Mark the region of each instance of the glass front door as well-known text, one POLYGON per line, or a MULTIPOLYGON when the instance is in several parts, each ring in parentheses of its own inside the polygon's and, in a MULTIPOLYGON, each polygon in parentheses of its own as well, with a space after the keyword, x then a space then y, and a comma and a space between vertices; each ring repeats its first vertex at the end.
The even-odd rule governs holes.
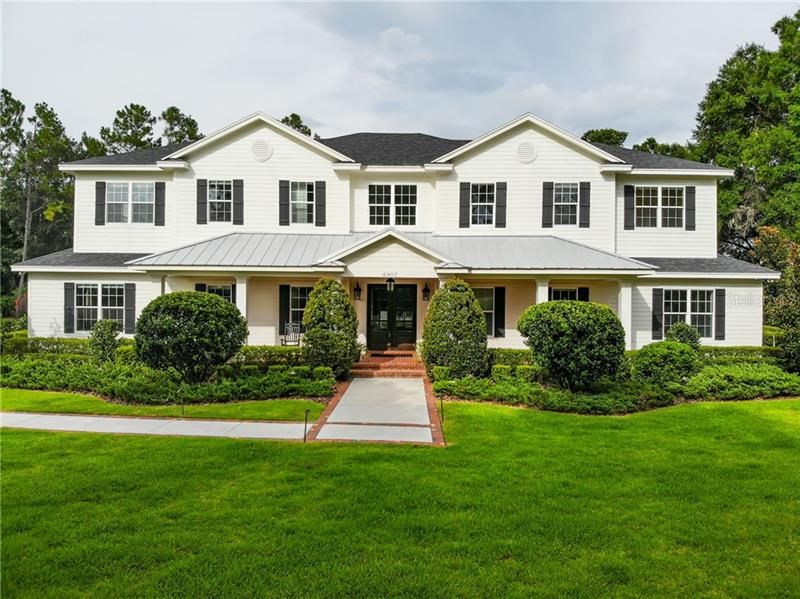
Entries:
POLYGON ((393 291, 388 291, 385 284, 378 285, 368 285, 367 338, 368 349, 378 350, 385 349, 390 346, 395 347, 402 344, 413 344, 416 340, 416 285, 406 285, 396 284, 393 291))

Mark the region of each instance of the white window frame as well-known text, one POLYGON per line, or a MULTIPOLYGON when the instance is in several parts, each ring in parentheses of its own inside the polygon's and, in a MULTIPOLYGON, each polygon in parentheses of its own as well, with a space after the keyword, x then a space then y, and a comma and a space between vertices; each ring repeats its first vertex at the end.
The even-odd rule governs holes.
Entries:
POLYGON ((121 329, 124 327, 125 311, 125 298, 124 283, 75 283, 74 300, 73 330, 77 333, 90 333, 94 325, 100 320, 110 319, 119 322, 121 329), (109 305, 105 303, 106 298, 104 292, 107 287, 122 287, 121 305, 117 306, 109 305), (94 290, 94 296, 95 302, 93 306, 80 306, 78 302, 79 290, 87 287, 94 290), (94 312, 94 318, 92 327, 88 328, 79 328, 79 310, 89 310, 94 312), (105 318, 105 310, 113 310, 117 311, 121 314, 121 318, 105 318))
POLYGON ((686 218, 686 186, 676 185, 658 185, 642 184, 640 185, 634 185, 634 228, 649 230, 656 229, 679 230, 685 230, 686 218), (637 203, 637 197, 638 189, 653 188, 657 189, 656 196, 656 204, 653 206, 640 207, 637 203), (638 224, 637 212, 639 208, 654 208, 656 212, 656 221, 654 226, 642 226, 638 224), (664 194, 664 190, 673 190, 676 189, 681 189, 681 202, 680 206, 665 205, 664 194), (665 214, 667 210, 680 210, 680 225, 664 225, 665 214))
POLYGON ((231 303, 234 303, 233 298, 233 285, 229 283, 225 284, 216 283, 210 284, 206 283, 206 292, 211 293, 217 295, 222 298, 231 303))
POLYGON ((133 224, 142 224, 153 225, 155 221, 155 182, 150 182, 132 181, 129 186, 130 204, 129 212, 130 218, 130 222, 133 224), (134 206, 150 206, 150 212, 149 210, 150 220, 134 220, 134 206), (150 199, 147 201, 136 201, 134 198, 134 186, 148 186, 149 188, 148 192, 150 199))
POLYGON ((290 285, 289 304, 289 322, 299 324, 302 331, 302 325, 303 317, 311 291, 313 290, 313 285, 290 285), (307 291, 305 297, 305 304, 302 309, 293 307, 293 300, 295 299, 295 295, 294 291, 297 289, 306 289, 307 291), (299 320, 297 320, 295 315, 298 311, 300 314, 299 320))
POLYGON ((578 301, 578 288, 566 288, 560 287, 558 288, 551 288, 551 301, 578 301), (572 295, 575 297, 557 298, 556 295, 559 294, 565 294, 572 295))
MULTIPOLYGON (((661 186, 659 191, 660 203, 660 216, 659 223, 661 228, 670 229, 684 229, 685 223, 685 187, 681 186, 661 186), (680 205, 666 205, 665 190, 680 191, 680 205), (680 224, 669 225, 665 224, 667 217, 668 211, 674 211, 679 214, 680 224)), ((676 216, 671 216, 671 219, 675 220, 676 216)))
POLYGON ((392 224, 393 207, 392 194, 393 184, 372 183, 367 185, 368 213, 368 221, 370 226, 376 227, 391 226, 392 224), (386 223, 373 223, 373 216, 377 217, 378 208, 386 213, 381 215, 381 220, 386 220, 386 223), (388 203, 385 202, 381 203, 373 202, 373 198, 377 199, 377 197, 384 199, 388 198, 388 203), (379 194, 377 188, 382 188, 379 194), (376 213, 373 215, 373 207, 376 213), (388 187, 388 193, 385 192, 388 187))
POLYGON ((565 183, 553 183, 553 226, 574 227, 578 227, 579 217, 580 189, 579 183, 569 182, 565 183), (574 222, 558 222, 558 214, 557 207, 574 207, 574 222), (572 197, 574 193, 575 201, 564 201, 564 197, 572 197))
MULTIPOLYGON (((495 287, 473 287, 473 292, 480 290, 491 290, 492 305, 492 309, 488 310, 484 309, 482 305, 481 308, 485 318, 488 313, 491 313, 491 327, 487 322, 487 337, 494 337, 495 327, 496 302, 495 291, 495 287)), ((477 293, 476 298, 477 300, 477 293)))
POLYGON ((693 321, 693 316, 708 316, 710 319, 710 330, 708 335, 700 334, 702 339, 713 339, 715 332, 715 316, 716 304, 715 306, 716 293, 714 288, 700 287, 689 287, 685 288, 665 288, 662 306, 662 334, 665 339, 670 326, 675 323, 674 322, 667 326, 667 314, 680 314, 683 312, 667 312, 667 292, 684 292, 686 295, 686 308, 683 319, 675 322, 684 322, 696 328, 698 327, 693 321), (699 292, 710 293, 710 312, 694 312, 692 302, 693 294, 699 292))
POLYGON ((303 226, 301 225, 313 226, 315 217, 316 186, 314 181, 290 181, 289 199, 290 219, 290 225, 303 226), (304 204, 306 207, 307 220, 303 222, 295 221, 295 213, 294 206, 304 204), (300 185, 305 185, 305 198, 301 201, 295 200, 295 193, 301 191, 299 188, 300 185), (309 190, 311 191, 311 200, 307 199, 309 190))
POLYGON ((493 228, 495 224, 496 190, 496 186, 495 182, 479 183, 470 183, 470 227, 480 227, 493 228), (478 223, 474 222, 473 207, 487 206, 491 207, 491 215, 490 222, 478 223), (481 192, 475 190, 479 186, 486 186, 486 195, 491 194, 491 202, 486 201, 480 202, 474 201, 475 195, 480 196, 481 192))
POLYGON ((394 220, 394 225, 400 227, 415 227, 417 223, 418 189, 417 184, 399 183, 393 185, 392 192, 392 200, 394 209, 392 212, 394 220), (400 210, 406 210, 409 212, 403 218, 410 218, 414 222, 408 223, 400 223, 400 210), (401 197, 413 198, 413 202, 401 203, 397 199, 401 197), (409 188, 409 193, 403 193, 400 188, 409 188))
POLYGON ((691 288, 689 292, 688 319, 688 324, 696 328, 700 334, 701 338, 708 339, 714 339, 715 317, 715 299, 716 293, 714 289, 704 288, 691 288), (709 302, 710 312, 699 312, 694 310, 694 293, 709 293, 710 297, 709 302), (694 322, 694 316, 706 316, 710 319, 709 331, 708 335, 703 334, 694 322))
POLYGON ((207 223, 232 223, 233 217, 233 179, 208 179, 207 184, 207 223), (212 203, 219 204, 227 204, 227 210, 224 212, 230 217, 225 219, 212 219, 212 203), (216 192, 221 191, 224 193, 229 192, 229 199, 218 199, 216 192), (222 188, 218 190, 216 187, 221 184, 222 188), (214 192, 214 196, 212 198, 212 192, 214 192))
POLYGON ((634 225, 636 229, 655 229, 659 228, 660 214, 660 203, 659 199, 660 195, 660 187, 657 185, 636 185, 634 188, 634 225), (653 205, 639 206, 638 202, 639 198, 638 195, 640 190, 644 190, 645 189, 655 189, 655 198, 650 197, 649 200, 655 199, 655 204, 653 205), (653 225, 639 225, 639 210, 642 210, 655 211, 655 220, 653 225))
POLYGON ((105 223, 108 225, 121 225, 125 224, 144 225, 153 225, 155 220, 155 181, 106 181, 105 198, 105 223), (134 185, 145 185, 150 187, 152 200, 148 202, 134 201, 133 194, 134 185), (147 205, 152 206, 150 221, 138 221, 134 220, 133 211, 134 206, 140 206, 147 205), (125 201, 110 201, 110 194, 112 186, 125 186, 125 201), (125 220, 110 220, 110 206, 124 206, 125 220))

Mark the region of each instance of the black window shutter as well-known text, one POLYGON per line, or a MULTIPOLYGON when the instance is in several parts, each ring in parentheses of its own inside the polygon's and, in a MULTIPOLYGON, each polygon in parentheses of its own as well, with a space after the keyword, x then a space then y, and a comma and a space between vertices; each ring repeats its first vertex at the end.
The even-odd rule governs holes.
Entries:
POLYGON ((155 201, 154 226, 165 226, 165 182, 155 182, 155 201))
POLYGON ((105 225, 105 210, 106 188, 106 183, 99 181, 95 183, 95 225, 105 225))
POLYGON ((725 340, 726 301, 726 289, 715 289, 715 310, 714 321, 715 333, 714 338, 717 340, 725 340))
POLYGON ((124 283, 124 333, 129 334, 134 333, 135 329, 136 299, 136 288, 135 283, 124 283))
POLYGON ((507 182, 496 182, 496 195, 495 202, 496 206, 495 223, 496 228, 506 228, 507 198, 507 182))
POLYGON ((195 291, 204 292, 207 290, 207 285, 204 283, 196 283, 195 286, 195 291))
POLYGON ((284 335, 286 334, 286 324, 289 320, 290 316, 290 285, 280 285, 279 290, 279 334, 284 335))
POLYGON ((314 207, 315 215, 314 214, 315 222, 315 226, 320 227, 326 226, 326 181, 315 181, 314 195, 315 203, 314 207))
POLYGON ((196 220, 197 224, 207 224, 207 179, 197 179, 197 196, 196 200, 197 204, 196 213, 196 220))
POLYGON ((237 286, 235 282, 231 286, 231 300, 234 305, 236 305, 237 301, 237 286))
POLYGON ((75 319, 75 284, 71 282, 64 282, 64 333, 74 333, 75 319))
POLYGON ((663 288, 654 288, 652 291, 652 340, 661 340, 663 337, 663 304, 664 292, 663 288))
POLYGON ((553 182, 543 182, 542 207, 542 228, 553 228, 553 195, 554 186, 553 182))
POLYGON ((289 195, 290 189, 290 184, 288 180, 279 180, 279 226, 289 226, 290 222, 290 199, 289 195))
POLYGON ((590 182, 580 182, 579 187, 579 227, 584 228, 590 228, 590 182))
POLYGON ((696 188, 693 186, 688 186, 685 190, 685 230, 693 231, 696 230, 696 188))
POLYGON ((505 332, 506 292, 506 287, 494 287, 494 324, 495 328, 494 335, 496 337, 505 337, 505 332))
POLYGON ((243 180, 234 178, 233 183, 232 225, 244 225, 244 203, 243 180))
POLYGON ((577 287, 577 301, 588 302, 589 300, 589 287, 577 287))
POLYGON ((471 184, 468 182, 460 182, 459 201, 459 228, 469 228, 471 219, 470 216, 470 200, 471 184))
POLYGON ((633 230, 635 227, 635 202, 634 198, 635 194, 633 185, 624 185, 624 230, 633 230))

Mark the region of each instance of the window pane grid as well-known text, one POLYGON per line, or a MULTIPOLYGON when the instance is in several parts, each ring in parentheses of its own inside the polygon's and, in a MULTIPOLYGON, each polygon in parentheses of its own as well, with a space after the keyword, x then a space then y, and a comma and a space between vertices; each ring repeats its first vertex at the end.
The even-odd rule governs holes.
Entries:
POLYGON ((412 226, 416 224, 417 185, 395 185, 395 224, 403 226, 412 226))
POLYGON ((690 307, 691 309, 690 324, 697 329, 701 337, 709 338, 712 336, 713 318, 713 290, 692 290, 690 307))
POLYGON ((314 182, 291 182, 290 188, 291 218, 291 223, 308 224, 313 224, 314 220, 314 182))
POLYGON ((308 298, 313 288, 311 287, 298 287, 292 286, 290 289, 290 322, 300 324, 302 331, 302 326, 304 311, 308 301, 308 298))
POLYGON ((216 285, 207 285, 206 290, 208 292, 219 296, 228 301, 232 303, 232 285, 222 285, 218 284, 216 285))
POLYGON ((118 183, 110 182, 106 184, 106 221, 109 223, 128 223, 129 183, 118 183))
POLYGON ((687 308, 687 290, 664 290, 664 307, 663 311, 664 319, 664 332, 666 333, 672 325, 678 322, 686 322, 687 308))
POLYGON ((137 223, 152 223, 154 219, 155 187, 155 183, 132 183, 132 197, 131 212, 132 222, 137 223))
POLYGON ((483 311, 486 322, 488 336, 494 336, 494 288, 473 288, 473 291, 483 311))
POLYGON ((658 219, 658 187, 635 187, 635 227, 657 227, 658 219))
POLYGON ((124 324, 124 285, 120 284, 103 284, 101 287, 101 313, 103 319, 116 320, 122 327, 124 324))
POLYGON ((368 190, 369 213, 370 225, 387 226, 391 224, 391 185, 369 185, 368 190))
POLYGON ((97 320, 98 294, 98 286, 95 284, 79 284, 75 286, 76 326, 76 331, 91 331, 97 320))
POLYGON ((577 224, 578 207, 579 185, 576 183, 555 183, 553 200, 554 204, 554 224, 559 225, 573 225, 577 224))
POLYGON ((495 186, 492 182, 491 184, 471 184, 471 224, 476 225, 492 225, 493 221, 495 194, 495 186))
POLYGON ((680 187, 664 187, 661 191, 662 213, 662 227, 669 228, 683 228, 683 204, 684 188, 680 187))
POLYGON ((212 222, 230 222, 232 219, 232 180, 208 180, 208 219, 212 222))
POLYGON ((573 300, 577 301, 577 288, 565 289, 557 289, 555 287, 552 291, 552 301, 567 300, 573 300))

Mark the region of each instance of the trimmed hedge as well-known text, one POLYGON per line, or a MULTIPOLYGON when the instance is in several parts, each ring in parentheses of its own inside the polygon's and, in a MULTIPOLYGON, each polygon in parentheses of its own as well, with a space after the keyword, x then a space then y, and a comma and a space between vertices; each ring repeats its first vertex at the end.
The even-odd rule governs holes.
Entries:
POLYGON ((265 369, 272 365, 281 365, 294 366, 304 364, 304 358, 302 349, 298 346, 278 346, 256 345, 246 345, 240 349, 237 353, 230 361, 231 364, 244 364, 257 365, 265 369))
POLYGON ((769 364, 740 364, 742 365, 707 366, 689 380, 682 390, 682 395, 687 399, 710 400, 741 400, 787 396, 800 396, 800 376, 786 372, 776 366, 769 364))
POLYGON ((632 378, 642 383, 650 383, 661 385, 685 381, 698 370, 698 357, 696 351, 690 346, 685 343, 667 340, 650 344, 642 348, 635 356, 632 361, 631 374, 632 378))
POLYGON ((504 365, 515 366, 530 364, 532 363, 532 355, 530 350, 522 349, 496 348, 489 348, 489 351, 492 365, 504 365))

